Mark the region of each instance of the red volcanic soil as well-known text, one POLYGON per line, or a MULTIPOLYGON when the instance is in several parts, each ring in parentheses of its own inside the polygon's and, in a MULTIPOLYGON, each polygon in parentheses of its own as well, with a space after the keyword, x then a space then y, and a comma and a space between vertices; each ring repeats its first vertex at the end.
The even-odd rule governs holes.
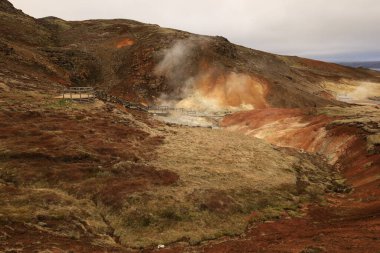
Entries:
POLYGON ((239 124, 244 124, 250 129, 255 129, 268 124, 277 120, 280 120, 292 117, 296 117, 304 114, 301 109, 287 109, 271 108, 266 109, 257 110, 249 111, 244 111, 235 113, 232 115, 223 119, 222 126, 227 127, 239 124))
MULTIPOLYGON (((352 207, 357 204, 351 201, 350 206, 337 206, 333 208, 319 207, 315 206, 310 209, 305 217, 292 219, 284 219, 270 223, 262 223, 252 227, 244 238, 213 244, 204 248, 204 252, 214 253, 227 252, 334 252, 376 252, 379 248, 379 235, 378 231, 379 222, 379 218, 372 218, 378 216, 378 206, 373 206, 363 205, 359 207, 352 207)), ((337 197, 333 199, 336 201, 337 197)))
POLYGON ((352 186, 352 191, 347 194, 328 194, 326 204, 321 206, 313 205, 308 206, 305 213, 305 217, 293 219, 283 219, 270 223, 262 223, 253 225, 244 237, 234 240, 229 240, 203 247, 204 252, 380 252, 380 179, 379 175, 380 163, 380 153, 369 154, 367 151, 366 132, 354 126, 328 124, 334 119, 324 115, 314 115, 311 111, 307 112, 297 109, 265 109, 246 112, 240 112, 225 118, 222 125, 228 128, 242 131, 256 136, 260 135, 260 131, 266 131, 265 126, 274 125, 275 127, 268 129, 282 131, 290 127, 289 135, 276 136, 276 131, 262 137, 275 144, 319 153, 325 155, 328 159, 343 175, 347 179, 347 183, 352 186), (304 124, 300 126, 291 126, 295 122, 304 124))
POLYGON ((356 128, 348 128, 344 126, 328 129, 324 128, 335 119, 324 115, 315 115, 314 109, 304 111, 300 109, 284 109, 270 108, 268 109, 256 110, 248 112, 240 112, 225 118, 222 123, 222 126, 231 129, 241 131, 253 136, 264 139, 278 146, 294 148, 322 154, 327 157, 331 164, 335 164, 341 155, 346 152, 348 146, 356 140, 358 134, 353 130, 356 128))

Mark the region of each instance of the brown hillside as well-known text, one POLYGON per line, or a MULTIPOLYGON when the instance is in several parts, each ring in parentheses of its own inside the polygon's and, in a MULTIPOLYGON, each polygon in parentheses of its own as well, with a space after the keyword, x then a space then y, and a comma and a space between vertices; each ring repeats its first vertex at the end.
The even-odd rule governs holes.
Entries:
POLYGON ((0 61, 2 72, 23 73, 24 77, 49 85, 56 84, 73 85, 90 85, 137 102, 154 102, 164 94, 169 95, 170 100, 179 101, 190 95, 182 90, 190 88, 199 91, 202 97, 218 96, 222 105, 236 106, 238 104, 248 104, 254 107, 298 107, 337 104, 331 91, 325 88, 323 82, 334 82, 338 84, 342 81, 380 81, 375 72, 354 69, 332 64, 295 57, 280 56, 246 48, 231 43, 223 37, 202 36, 149 24, 145 24, 130 20, 92 20, 77 22, 70 22, 51 17, 36 20, 13 8, 8 1, 2 0, 0 12, 0 32, 2 36, 0 43, 1 56, 0 61), (262 101, 257 103, 241 95, 248 93, 262 101), (178 59, 170 59, 171 53, 178 59), (185 59, 180 61, 176 54, 185 59), (236 90, 236 82, 241 89, 236 90))

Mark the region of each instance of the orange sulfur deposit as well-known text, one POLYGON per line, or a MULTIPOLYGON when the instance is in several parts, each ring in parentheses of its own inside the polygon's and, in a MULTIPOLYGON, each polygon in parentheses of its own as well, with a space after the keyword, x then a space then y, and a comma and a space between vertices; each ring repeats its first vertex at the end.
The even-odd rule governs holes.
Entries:
POLYGON ((121 41, 117 43, 116 48, 120 49, 121 48, 128 46, 134 45, 135 41, 129 38, 126 38, 121 41))
POLYGON ((253 76, 232 72, 225 75, 223 74, 214 76, 212 73, 206 73, 200 77, 195 87, 204 97, 216 99, 222 107, 231 107, 250 106, 253 108, 266 108, 267 104, 265 98, 267 91, 267 86, 265 82, 253 76))
POLYGON ((211 111, 226 110, 240 111, 241 110, 261 109, 269 107, 266 98, 269 88, 268 81, 263 78, 249 74, 230 71, 220 67, 210 67, 207 63, 203 62, 200 65, 199 73, 195 76, 188 79, 191 81, 187 84, 187 88, 183 90, 182 96, 185 97, 176 105, 185 108, 189 108, 197 110, 207 110, 211 111))

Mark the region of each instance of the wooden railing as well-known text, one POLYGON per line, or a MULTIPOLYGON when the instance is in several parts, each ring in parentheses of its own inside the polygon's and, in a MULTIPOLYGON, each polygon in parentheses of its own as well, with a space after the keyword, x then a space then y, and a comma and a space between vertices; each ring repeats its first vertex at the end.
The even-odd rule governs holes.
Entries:
POLYGON ((129 101, 123 99, 112 95, 110 95, 103 91, 95 91, 96 98, 97 98, 103 101, 108 102, 114 103, 122 105, 127 108, 132 109, 146 111, 148 111, 148 107, 141 104, 136 103, 129 101))
POLYGON ((93 87, 70 87, 65 89, 64 89, 62 93, 62 98, 65 99, 71 99, 75 101, 79 101, 84 102, 91 101, 95 99, 95 91, 93 87))

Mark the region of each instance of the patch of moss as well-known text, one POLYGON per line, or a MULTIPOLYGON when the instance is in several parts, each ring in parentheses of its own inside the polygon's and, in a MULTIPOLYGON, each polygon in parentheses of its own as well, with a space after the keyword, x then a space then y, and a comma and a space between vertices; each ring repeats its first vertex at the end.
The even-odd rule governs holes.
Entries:
POLYGON ((73 103, 70 99, 60 99, 52 102, 51 101, 45 106, 49 109, 60 109, 72 107, 73 103))

